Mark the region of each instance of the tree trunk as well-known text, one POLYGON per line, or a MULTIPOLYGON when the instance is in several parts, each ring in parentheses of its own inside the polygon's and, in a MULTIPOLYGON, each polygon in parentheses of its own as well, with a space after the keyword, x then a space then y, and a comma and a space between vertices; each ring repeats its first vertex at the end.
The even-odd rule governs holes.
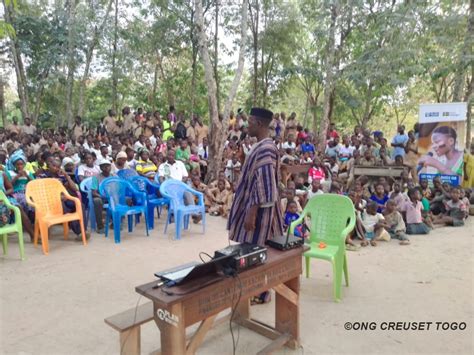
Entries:
POLYGON ((3 75, 3 72, 0 77, 0 107, 1 115, 3 126, 3 128, 6 128, 7 124, 6 120, 5 101, 5 94, 4 96, 5 88, 4 90, 5 86, 3 75))
POLYGON ((73 123, 73 89, 74 83, 75 61, 75 20, 76 0, 68 0, 68 25, 67 66, 66 94, 66 112, 67 126, 71 127, 73 123))
POLYGON ((84 113, 84 109, 85 93, 87 82, 89 75, 90 65, 92 60, 95 47, 98 43, 99 37, 102 34, 109 17, 109 16, 114 0, 110 0, 108 4, 104 18, 99 27, 94 30, 93 36, 89 45, 86 52, 86 59, 84 72, 80 84, 79 90, 78 111, 77 109, 78 115, 82 117, 84 113))
POLYGON ((117 91, 118 81, 116 63, 117 50, 118 32, 118 19, 119 1, 115 0, 115 5, 114 28, 114 39, 113 43, 112 66, 112 107, 117 113, 117 91))
MULTIPOLYGON (((20 108, 23 118, 29 117, 29 96, 26 77, 25 68, 21 57, 21 53, 18 41, 15 35, 10 38, 9 44, 12 56, 14 62, 15 70, 17 81, 17 90, 20 101, 20 108)), ((3 0, 5 21, 13 27, 14 13, 14 9, 13 2, 11 2, 7 5, 6 1, 3 0)))
POLYGON ((190 109, 191 114, 195 113, 194 112, 195 104, 195 100, 197 73, 197 63, 198 47, 194 31, 195 31, 195 11, 193 10, 191 11, 190 32, 190 37, 192 49, 192 64, 191 62, 192 73, 190 93, 191 108, 190 109))
POLYGON ((458 102, 462 100, 463 92, 464 81, 467 68, 470 62, 472 66, 472 47, 474 43, 473 37, 474 31, 474 0, 470 0, 469 16, 468 21, 467 29, 463 45, 456 68, 454 85, 453 94, 453 102, 458 102))
MULTIPOLYGON (((258 0, 255 0, 255 16, 251 15, 252 21, 253 47, 253 101, 253 106, 257 106, 258 84, 258 78, 257 74, 258 70, 258 39, 259 17, 259 4, 258 0)), ((249 3, 249 7, 251 6, 249 3)))
POLYGON ((326 135, 329 124, 331 106, 330 104, 330 100, 334 85, 334 73, 335 45, 336 22, 338 15, 338 0, 333 0, 331 7, 331 19, 328 36, 328 48, 326 68, 326 74, 324 92, 323 117, 322 117, 319 134, 318 149, 324 152, 326 147, 326 135))
POLYGON ((470 150, 471 141, 472 123, 471 115, 472 113, 472 103, 474 100, 474 65, 471 64, 471 77, 467 86, 467 89, 465 95, 464 101, 467 102, 466 133, 466 146, 465 146, 468 151, 470 150))
POLYGON ((215 0, 215 24, 214 45, 214 75, 216 83, 216 89, 217 103, 218 111, 220 111, 220 89, 218 71, 218 39, 219 17, 219 0, 215 0))
POLYGON ((156 109, 156 98, 158 79, 159 68, 159 64, 158 60, 156 60, 154 68, 153 85, 152 91, 151 98, 150 106, 152 107, 152 111, 153 113, 156 109))
POLYGON ((205 31, 202 4, 201 0, 195 0, 197 31, 199 42, 199 48, 204 67, 205 78, 208 90, 209 109, 210 119, 210 155, 208 173, 206 180, 209 181, 217 176, 223 165, 223 154, 224 146, 227 134, 229 113, 239 85, 245 63, 244 59, 247 24, 247 0, 243 0, 242 7, 241 40, 238 67, 230 88, 229 94, 226 101, 224 113, 224 119, 221 124, 218 113, 216 81, 213 75, 213 70, 208 50, 208 43, 205 31))
POLYGON ((208 179, 214 176, 218 170, 221 164, 223 151, 219 151, 218 143, 219 135, 223 133, 221 129, 222 126, 219 120, 218 114, 216 81, 213 75, 213 69, 208 49, 208 40, 205 31, 203 11, 201 0, 194 0, 196 12, 196 28, 198 36, 199 49, 204 68, 205 79, 208 91, 209 116, 210 118, 210 154, 208 174, 208 179))

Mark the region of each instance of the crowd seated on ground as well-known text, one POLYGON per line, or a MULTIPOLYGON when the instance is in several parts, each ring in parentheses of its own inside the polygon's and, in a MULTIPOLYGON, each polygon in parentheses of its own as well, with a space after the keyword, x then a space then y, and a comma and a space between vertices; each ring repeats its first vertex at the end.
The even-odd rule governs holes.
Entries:
MULTIPOLYGON (((104 179, 117 175, 120 170, 133 169, 139 175, 156 182, 175 179, 188 183, 190 187, 204 194, 206 211, 213 216, 228 216, 241 169, 256 139, 248 136, 248 118, 240 108, 237 115, 231 114, 228 135, 223 156, 223 169, 215 180, 205 184, 209 157, 208 127, 199 116, 186 117, 184 113, 179 113, 171 106, 163 117, 159 111, 147 112, 140 108, 134 112, 128 107, 123 108, 120 118, 112 109, 96 128, 87 127, 78 115, 71 129, 37 129, 28 117, 24 119, 24 125, 19 125, 16 118, 4 129, 0 129, 0 186, 11 202, 20 207, 23 227, 33 240, 34 209, 25 200, 25 187, 32 179, 51 178, 59 179, 71 195, 81 197, 78 186, 85 178, 94 177, 98 181, 93 191, 93 201, 98 233, 104 232, 103 205, 105 201, 98 191, 98 186, 104 179)), ((288 117, 283 113, 276 113, 270 127, 270 133, 281 153, 281 165, 288 166, 301 165, 304 172, 297 174, 288 173, 280 182, 280 198, 286 227, 299 216, 309 199, 324 193, 346 194, 353 202, 358 215, 356 228, 346 241, 349 250, 369 245, 376 246, 379 241, 399 240, 402 245, 410 244, 409 235, 426 234, 437 225, 462 226, 469 213, 473 183, 473 146, 465 154, 465 166, 462 186, 452 186, 435 177, 431 187, 426 180, 418 181, 416 165, 418 126, 407 132, 404 126, 399 126, 393 139, 388 140, 381 131, 372 132, 359 126, 344 132, 338 132, 334 123, 329 126, 323 150, 317 136, 299 124, 295 112, 288 117), (353 171, 357 166, 380 167, 393 166, 402 167, 400 177, 384 177, 356 176, 353 171)), ((11 220, 8 209, 0 208, 0 223, 4 224, 11 220)), ((64 202, 64 213, 74 212, 75 205, 64 202)), ((186 204, 196 203, 194 195, 185 195, 186 204)), ((79 226, 71 223, 71 230, 79 235, 79 226)), ((301 238, 308 234, 304 231, 299 231, 301 238)), ((199 217, 193 221, 199 224, 199 217)))

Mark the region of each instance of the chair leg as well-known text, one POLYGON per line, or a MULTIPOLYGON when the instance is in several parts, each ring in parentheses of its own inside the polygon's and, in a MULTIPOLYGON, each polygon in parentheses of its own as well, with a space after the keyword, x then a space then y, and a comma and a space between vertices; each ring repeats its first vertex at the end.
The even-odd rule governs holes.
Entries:
MULTIPOLYGON (((133 230, 133 215, 128 215, 128 231, 130 234, 133 230)), ((137 220, 137 217, 134 219, 137 220)), ((137 214, 136 216, 138 216, 137 214)))
POLYGON ((85 247, 87 244, 87 239, 85 229, 84 222, 83 218, 80 218, 79 220, 81 232, 83 244, 85 247))
POLYGON ((20 256, 21 260, 25 260, 24 244, 23 235, 23 230, 21 226, 20 227, 18 230, 18 238, 19 246, 20 256))
POLYGON ((105 228, 105 237, 108 238, 109 227, 110 221, 110 215, 109 210, 106 211, 105 228))
POLYGON ((39 225, 37 221, 35 221, 34 226, 34 246, 37 247, 39 235, 40 234, 39 231, 39 225))
POLYGON ((64 239, 67 240, 68 238, 69 230, 69 226, 68 222, 64 222, 66 223, 63 223, 63 229, 64 239))
POLYGON ((150 215, 150 211, 146 211, 148 210, 146 208, 144 212, 145 214, 145 221, 146 235, 149 236, 149 229, 152 229, 153 229, 154 210, 154 208, 153 207, 151 210, 151 218, 150 215), (148 221, 149 220, 151 219, 151 221, 152 226, 153 227, 149 228, 148 221))
POLYGON ((168 209, 166 222, 165 225, 164 234, 168 233, 167 232, 167 229, 170 222, 170 220, 172 215, 170 210, 168 209))
POLYGON ((119 244, 120 242, 120 230, 121 220, 121 216, 117 214, 114 214, 113 217, 114 235, 114 240, 116 244, 119 244))
POLYGON ((201 211, 202 219, 201 221, 202 225, 202 231, 204 235, 205 233, 206 217, 206 214, 204 210, 202 213, 201 211))
POLYGON ((48 255, 49 251, 49 242, 48 229, 49 229, 47 225, 43 223, 39 223, 40 234, 42 243, 43 254, 48 255))
POLYGON ((6 255, 7 255, 8 251, 8 235, 6 234, 2 234, 4 235, 1 235, 2 240, 3 254, 6 255))
POLYGON ((306 278, 309 278, 310 276, 310 259, 311 261, 310 257, 305 257, 306 274, 306 278))
POLYGON ((148 214, 145 219, 146 219, 148 227, 150 230, 154 229, 154 211, 156 206, 149 204, 148 207, 148 214))
POLYGON ((175 237, 176 239, 180 239, 181 235, 181 229, 183 222, 183 217, 181 213, 179 211, 176 215, 175 213, 175 237))
POLYGON ((333 280, 334 296, 335 302, 340 302, 341 298, 341 286, 342 282, 343 264, 343 259, 341 258, 337 258, 337 257, 332 261, 333 269, 333 280))
POLYGON ((349 279, 348 270, 347 257, 345 254, 344 257, 343 270, 345 279, 346 287, 350 286, 349 285, 349 279))

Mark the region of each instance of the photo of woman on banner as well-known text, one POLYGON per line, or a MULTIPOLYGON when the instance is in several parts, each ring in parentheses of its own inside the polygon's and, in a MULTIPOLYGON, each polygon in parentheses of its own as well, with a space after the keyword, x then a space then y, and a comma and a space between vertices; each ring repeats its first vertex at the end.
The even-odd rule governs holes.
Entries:
POLYGON ((431 148, 429 152, 418 160, 419 167, 421 167, 420 173, 450 175, 456 175, 461 178, 463 171, 463 152, 456 149, 457 133, 452 127, 443 125, 435 128, 431 135, 431 148))

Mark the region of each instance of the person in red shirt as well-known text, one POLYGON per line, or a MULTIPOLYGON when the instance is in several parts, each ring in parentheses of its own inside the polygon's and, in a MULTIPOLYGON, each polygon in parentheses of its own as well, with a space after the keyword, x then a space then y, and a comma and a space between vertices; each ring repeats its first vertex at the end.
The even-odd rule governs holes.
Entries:
POLYGON ((339 137, 339 135, 335 128, 335 124, 333 123, 331 123, 328 129, 327 135, 327 139, 330 140, 334 140, 334 139, 339 137))
POLYGON ((326 176, 325 171, 319 159, 315 159, 313 163, 313 166, 309 169, 308 174, 308 183, 312 183, 313 180, 317 180, 321 182, 323 182, 324 181, 326 176))

